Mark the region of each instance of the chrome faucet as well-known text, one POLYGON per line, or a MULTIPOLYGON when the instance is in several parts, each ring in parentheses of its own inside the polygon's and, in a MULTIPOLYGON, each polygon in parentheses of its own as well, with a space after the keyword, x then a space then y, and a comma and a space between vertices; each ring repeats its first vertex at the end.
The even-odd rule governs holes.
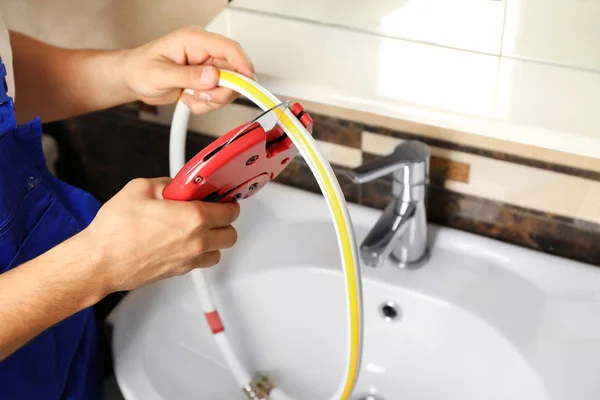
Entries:
POLYGON ((353 181, 358 184, 363 184, 393 173, 392 200, 360 246, 360 253, 364 263, 372 267, 381 266, 388 257, 392 259, 399 268, 418 268, 428 257, 427 240, 427 230, 426 199, 428 194, 430 150, 425 144, 417 141, 407 141, 397 146, 392 153, 362 165, 348 172, 353 181))

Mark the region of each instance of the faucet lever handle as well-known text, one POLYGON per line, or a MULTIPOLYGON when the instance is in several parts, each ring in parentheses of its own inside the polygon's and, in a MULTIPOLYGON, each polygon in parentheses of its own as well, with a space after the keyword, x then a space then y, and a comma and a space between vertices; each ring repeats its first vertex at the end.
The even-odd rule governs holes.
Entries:
POLYGON ((347 172, 354 182, 360 184, 369 182, 394 172, 396 178, 400 183, 417 184, 427 181, 429 172, 430 149, 423 142, 414 141, 407 141, 395 147, 394 151, 391 153, 364 164, 347 172))

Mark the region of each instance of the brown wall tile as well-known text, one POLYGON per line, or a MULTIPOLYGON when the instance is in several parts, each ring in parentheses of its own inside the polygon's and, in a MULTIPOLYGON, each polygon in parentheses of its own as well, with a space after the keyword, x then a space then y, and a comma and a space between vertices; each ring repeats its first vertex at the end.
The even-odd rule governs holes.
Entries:
POLYGON ((536 250, 600 266, 600 226, 511 206, 471 196, 462 195, 439 188, 432 187, 430 191, 428 210, 429 220, 435 223, 478 234, 536 250))
POLYGON ((446 159, 440 157, 432 156, 430 160, 430 175, 432 180, 438 180, 441 182, 448 180, 452 180, 458 182, 469 183, 469 174, 470 168, 469 164, 446 159))

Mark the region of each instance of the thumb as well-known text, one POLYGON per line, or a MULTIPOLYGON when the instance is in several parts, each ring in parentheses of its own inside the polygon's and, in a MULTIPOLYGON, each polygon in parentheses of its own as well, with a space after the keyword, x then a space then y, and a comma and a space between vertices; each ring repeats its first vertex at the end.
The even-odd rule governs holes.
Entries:
POLYGON ((189 89, 196 91, 204 91, 212 89, 217 86, 219 78, 219 71, 214 66, 192 65, 186 65, 170 64, 166 72, 170 77, 166 80, 172 88, 189 89))
POLYGON ((157 178, 153 178, 147 179, 149 186, 149 193, 152 198, 157 199, 164 199, 163 194, 165 189, 172 181, 172 179, 168 177, 159 177, 157 178))

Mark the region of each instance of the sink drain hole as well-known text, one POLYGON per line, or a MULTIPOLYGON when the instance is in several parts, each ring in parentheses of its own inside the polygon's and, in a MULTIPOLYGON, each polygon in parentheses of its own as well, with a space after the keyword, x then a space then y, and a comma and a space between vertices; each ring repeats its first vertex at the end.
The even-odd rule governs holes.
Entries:
POLYGON ((386 322, 394 322, 398 321, 401 317, 401 310, 393 301, 389 301, 385 303, 380 307, 380 313, 386 322))

